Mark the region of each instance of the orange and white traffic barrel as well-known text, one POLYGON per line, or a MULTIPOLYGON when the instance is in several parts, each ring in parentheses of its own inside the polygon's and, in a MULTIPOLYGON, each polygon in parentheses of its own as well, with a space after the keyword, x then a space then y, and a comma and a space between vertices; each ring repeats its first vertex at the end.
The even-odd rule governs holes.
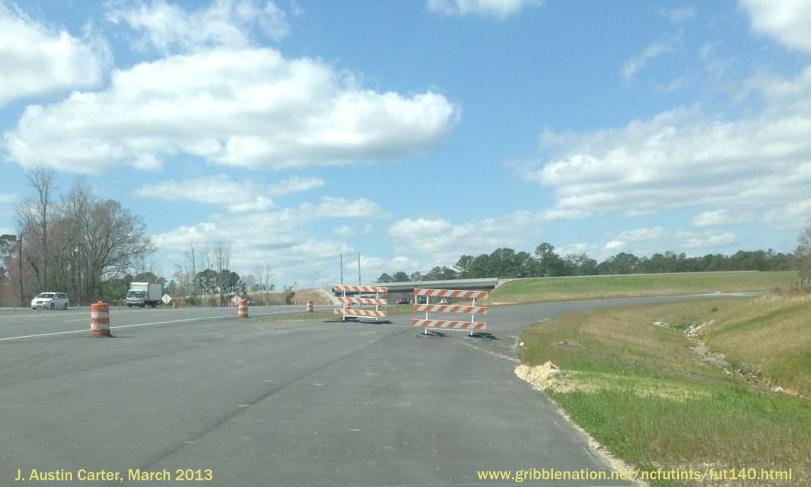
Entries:
POLYGON ((245 299, 240 299, 239 301, 237 317, 240 319, 248 318, 248 307, 247 300, 245 299))
POLYGON ((307 301, 306 306, 306 311, 309 312, 313 312, 314 310, 314 305, 313 301, 307 301))
POLYGON ((91 313, 90 320, 90 336, 111 336, 110 329, 109 305, 101 301, 97 301, 99 302, 91 304, 90 309, 91 313))

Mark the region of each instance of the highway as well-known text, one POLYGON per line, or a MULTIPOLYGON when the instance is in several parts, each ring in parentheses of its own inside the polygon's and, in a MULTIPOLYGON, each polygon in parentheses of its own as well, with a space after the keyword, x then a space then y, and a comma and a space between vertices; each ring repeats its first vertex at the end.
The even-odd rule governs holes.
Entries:
MULTIPOLYGON (((566 422, 547 398, 513 376, 515 339, 522 328, 545 318, 589 308, 717 297, 643 298, 497 307, 487 315, 488 327, 496 339, 471 338, 451 331, 444 337, 421 337, 407 322, 412 315, 395 316, 388 324, 262 320, 260 315, 299 312, 303 307, 251 308, 251 319, 237 321, 234 309, 113 309, 110 316, 114 338, 87 337, 87 310, 0 313, 0 485, 12 484, 19 471, 100 470, 127 473, 130 468, 154 472, 190 468, 211 469, 213 480, 196 484, 223 486, 427 486, 515 485, 515 481, 477 481, 476 471, 551 467, 572 470, 609 468, 578 431, 566 422)), ((623 485, 609 482, 526 483, 530 485, 623 485)), ((118 482, 77 482, 51 482, 47 485, 122 485, 118 482)), ((177 485, 173 482, 123 482, 127 485, 177 485)))

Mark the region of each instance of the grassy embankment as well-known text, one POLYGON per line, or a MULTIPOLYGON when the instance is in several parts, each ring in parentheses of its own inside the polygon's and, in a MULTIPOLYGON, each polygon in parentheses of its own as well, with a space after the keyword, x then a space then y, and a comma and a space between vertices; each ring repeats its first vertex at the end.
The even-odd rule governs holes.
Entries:
MULTIPOLYGON (((642 306, 587 312, 553 319, 528 328, 521 336, 520 361, 532 366, 551 361, 560 368, 556 376, 542 384, 556 403, 577 423, 616 455, 643 470, 678 468, 748 468, 782 470, 792 468, 793 482, 763 479, 734 482, 724 485, 811 485, 811 297, 766 296, 757 298, 716 300, 675 304, 642 306), (773 392, 777 385, 785 389, 785 393, 773 392), (706 345, 711 354, 698 352, 706 345)), ((694 485, 689 482, 657 481, 651 485, 694 485)), ((719 481, 695 485, 721 485, 719 481)))
POLYGON ((509 282, 494 291, 490 297, 491 304, 523 303, 603 298, 657 295, 671 295, 704 293, 720 291, 728 292, 749 291, 768 291, 777 288, 789 289, 796 281, 796 273, 792 271, 774 271, 772 272, 713 272, 662 274, 619 275, 615 276, 586 276, 522 279, 509 282))

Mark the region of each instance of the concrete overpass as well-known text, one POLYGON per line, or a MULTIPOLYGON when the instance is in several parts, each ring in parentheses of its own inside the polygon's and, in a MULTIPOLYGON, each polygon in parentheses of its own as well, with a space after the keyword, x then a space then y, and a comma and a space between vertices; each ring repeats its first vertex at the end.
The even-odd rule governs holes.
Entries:
POLYGON ((384 286, 388 288, 389 294, 400 293, 411 293, 414 288, 458 289, 459 290, 492 290, 499 286, 499 278, 479 278, 477 279, 467 279, 445 280, 423 281, 396 282, 382 283, 375 283, 374 285, 384 286))

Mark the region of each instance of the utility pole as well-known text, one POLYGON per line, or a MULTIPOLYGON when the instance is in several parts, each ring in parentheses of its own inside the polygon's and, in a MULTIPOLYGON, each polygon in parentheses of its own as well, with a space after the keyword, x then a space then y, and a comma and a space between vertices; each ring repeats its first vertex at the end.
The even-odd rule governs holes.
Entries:
POLYGON ((344 281, 343 276, 343 256, 342 252, 339 253, 340 263, 340 282, 342 285, 344 281))
POLYGON ((358 276, 358 284, 359 286, 362 285, 361 278, 361 255, 359 251, 357 256, 358 276))
POLYGON ((265 301, 266 307, 270 305, 269 302, 269 295, 270 273, 270 266, 266 264, 265 269, 265 281, 264 285, 265 291, 265 301))

